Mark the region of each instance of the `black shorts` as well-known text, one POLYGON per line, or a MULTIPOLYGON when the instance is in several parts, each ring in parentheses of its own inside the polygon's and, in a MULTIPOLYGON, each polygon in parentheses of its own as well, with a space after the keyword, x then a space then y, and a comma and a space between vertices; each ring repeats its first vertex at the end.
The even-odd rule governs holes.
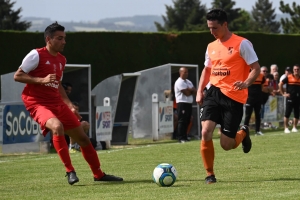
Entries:
POLYGON ((296 98, 287 98, 286 101, 286 106, 285 117, 288 118, 289 118, 292 112, 293 110, 294 112, 294 118, 299 119, 299 113, 300 99, 296 98))
POLYGON ((231 138, 235 138, 237 130, 238 130, 243 116, 243 104, 232 99, 223 94, 220 89, 212 85, 207 92, 200 110, 200 121, 210 120, 215 122, 221 125, 222 133, 231 138))

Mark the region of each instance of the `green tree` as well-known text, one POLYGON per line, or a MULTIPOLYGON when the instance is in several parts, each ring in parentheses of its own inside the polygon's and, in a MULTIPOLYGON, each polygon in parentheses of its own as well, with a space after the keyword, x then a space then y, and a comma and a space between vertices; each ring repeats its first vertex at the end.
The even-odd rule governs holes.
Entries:
POLYGON ((0 0, 0 30, 17 30, 21 31, 26 30, 31 26, 31 22, 21 21, 20 22, 20 17, 19 15, 22 10, 22 8, 20 8, 15 11, 12 10, 12 8, 15 3, 16 2, 10 2, 10 0, 0 0))
POLYGON ((235 1, 229 0, 214 0, 211 4, 213 9, 219 8, 224 10, 227 14, 228 20, 228 26, 229 30, 234 31, 247 31, 249 27, 249 20, 251 20, 250 16, 248 12, 240 8, 232 8, 236 5, 235 1))
POLYGON ((284 4, 284 2, 282 1, 280 1, 280 7, 279 9, 283 12, 281 13, 286 13, 290 15, 290 19, 286 18, 281 18, 281 23, 283 31, 283 32, 287 34, 300 33, 300 6, 295 4, 297 3, 295 2, 292 3, 292 8, 288 5, 290 4, 284 4))
POLYGON ((255 4, 255 6, 252 6, 252 10, 251 12, 254 20, 252 28, 252 30, 261 32, 272 33, 279 33, 280 31, 280 22, 279 22, 275 20, 276 16, 275 11, 275 7, 273 10, 272 7, 272 2, 269 2, 269 0, 258 0, 255 4))
POLYGON ((162 16, 164 23, 164 25, 159 24, 161 23, 155 22, 155 25, 158 31, 188 31, 203 30, 207 30, 207 25, 205 16, 207 11, 205 5, 201 5, 201 1, 199 0, 173 0, 174 6, 174 7, 166 5, 166 16, 162 16))

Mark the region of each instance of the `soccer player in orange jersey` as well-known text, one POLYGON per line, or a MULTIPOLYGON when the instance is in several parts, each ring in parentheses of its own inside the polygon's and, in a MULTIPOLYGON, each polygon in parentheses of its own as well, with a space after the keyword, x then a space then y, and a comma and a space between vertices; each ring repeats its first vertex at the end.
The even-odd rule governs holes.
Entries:
POLYGON ((260 72, 260 67, 257 56, 250 41, 246 39, 236 35, 229 31, 228 26, 227 16, 226 12, 220 9, 213 9, 207 13, 206 17, 208 27, 211 33, 217 40, 208 44, 205 56, 205 66, 203 70, 199 81, 199 85, 196 98, 197 103, 201 105, 200 114, 202 129, 202 138, 200 150, 204 166, 206 170, 207 176, 204 181, 209 184, 217 182, 214 171, 214 148, 212 138, 213 132, 217 124, 221 125, 220 145, 225 151, 237 148, 241 142, 242 144, 244 153, 248 153, 252 145, 248 127, 244 125, 238 131, 243 115, 243 104, 245 104, 248 96, 248 92, 247 88, 256 80, 260 72), (204 97, 202 92, 209 81, 211 86, 204 97))

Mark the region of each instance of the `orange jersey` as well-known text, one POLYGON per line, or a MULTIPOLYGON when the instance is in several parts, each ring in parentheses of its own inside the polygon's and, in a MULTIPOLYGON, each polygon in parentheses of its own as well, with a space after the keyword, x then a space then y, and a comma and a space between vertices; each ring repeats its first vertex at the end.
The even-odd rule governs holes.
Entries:
POLYGON ((261 85, 265 83, 266 81, 266 80, 263 74, 259 74, 259 75, 255 81, 254 81, 252 85, 258 84, 261 85))
POLYGON ((208 45, 207 49, 207 53, 210 59, 211 63, 211 73, 210 80, 211 84, 219 88, 223 94, 236 101, 244 104, 247 100, 248 94, 248 89, 239 90, 235 90, 233 84, 237 81, 245 81, 249 75, 250 67, 243 58, 240 53, 240 48, 241 42, 246 39, 232 33, 231 39, 221 43, 218 39, 208 45))
POLYGON ((270 83, 270 82, 269 78, 267 78, 263 85, 264 87, 268 87, 270 83))
POLYGON ((248 98, 257 98, 257 95, 261 95, 262 90, 262 86, 265 84, 266 80, 263 74, 259 74, 259 75, 255 81, 254 80, 253 84, 248 87, 248 98))
POLYGON ((286 77, 288 78, 283 79, 282 82, 287 84, 287 90, 286 88, 287 93, 291 94, 290 95, 289 99, 290 98, 300 98, 300 78, 295 77, 293 74, 290 74, 286 77))

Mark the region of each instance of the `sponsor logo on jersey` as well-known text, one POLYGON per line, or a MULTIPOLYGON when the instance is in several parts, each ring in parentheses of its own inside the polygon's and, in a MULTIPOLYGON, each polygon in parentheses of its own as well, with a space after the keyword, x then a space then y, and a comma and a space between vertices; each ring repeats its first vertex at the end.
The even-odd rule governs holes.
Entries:
POLYGON ((55 83, 51 83, 43 84, 48 87, 52 87, 58 89, 59 85, 58 81, 53 82, 55 83))
POLYGON ((212 75, 219 76, 229 76, 230 74, 230 70, 229 70, 226 68, 214 68, 212 71, 212 75))

